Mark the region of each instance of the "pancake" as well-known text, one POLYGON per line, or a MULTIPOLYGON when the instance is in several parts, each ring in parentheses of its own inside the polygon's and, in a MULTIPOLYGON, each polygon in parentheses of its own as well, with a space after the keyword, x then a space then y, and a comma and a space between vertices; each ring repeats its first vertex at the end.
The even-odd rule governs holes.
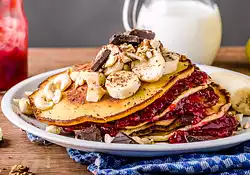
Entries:
POLYGON ((61 101, 52 108, 48 110, 42 111, 36 108, 34 104, 34 100, 43 90, 47 83, 55 78, 55 75, 50 77, 42 83, 39 87, 39 89, 29 96, 29 99, 36 118, 40 121, 59 126, 71 126, 87 122, 101 123, 105 123, 123 118, 138 111, 143 109, 152 103, 159 98, 172 86, 179 80, 188 77, 194 71, 194 67, 188 59, 184 56, 182 56, 178 64, 178 67, 176 71, 170 74, 165 75, 158 81, 154 83, 142 83, 140 88, 136 94, 124 100, 114 99, 106 94, 99 103, 93 103, 84 101, 86 94, 87 88, 86 84, 75 89, 73 83, 70 88, 63 92, 63 97, 61 101))
MULTIPOLYGON (((176 121, 172 123, 169 125, 163 125, 166 123, 160 123, 162 122, 157 120, 158 124, 151 127, 153 127, 153 132, 152 132, 145 136, 142 136, 142 133, 144 132, 140 131, 139 135, 133 134, 136 138, 137 141, 142 142, 142 140, 148 143, 149 142, 164 142, 168 141, 169 138, 178 132, 186 132, 191 130, 195 128, 200 128, 208 124, 213 121, 217 120, 227 115, 227 112, 231 105, 230 100, 230 96, 228 92, 220 87, 220 86, 212 82, 210 86, 212 86, 215 92, 219 97, 217 104, 207 109, 208 115, 199 122, 196 124, 191 124, 183 126, 179 125, 176 121), (140 138, 136 136, 141 136, 143 137, 140 138)), ((168 120, 172 120, 171 118, 168 120)), ((146 130, 145 133, 147 133, 146 130)))

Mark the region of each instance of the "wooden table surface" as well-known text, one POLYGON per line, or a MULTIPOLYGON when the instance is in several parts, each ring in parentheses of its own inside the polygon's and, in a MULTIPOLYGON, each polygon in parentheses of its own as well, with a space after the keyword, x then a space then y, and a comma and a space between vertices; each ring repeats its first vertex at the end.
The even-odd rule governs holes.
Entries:
MULTIPOLYGON (((8 174, 11 167, 15 164, 22 164, 30 167, 32 171, 38 174, 44 174, 48 175, 57 174, 76 174, 74 175, 91 174, 87 171, 86 166, 76 163, 68 157, 64 148, 55 145, 47 146, 38 146, 33 144, 28 141, 24 132, 10 123, 4 116, 0 110, 0 126, 3 130, 5 140, 0 145, 0 174, 8 174)), ((83 63, 94 58, 98 50, 97 48, 73 48, 75 49, 67 48, 33 48, 29 50, 29 72, 30 76, 47 71, 79 63, 83 63)), ((229 47, 225 48, 221 48, 213 65, 229 69, 250 75, 250 65, 245 55, 243 47, 229 47)), ((2 96, 0 96, 1 101, 2 96)))

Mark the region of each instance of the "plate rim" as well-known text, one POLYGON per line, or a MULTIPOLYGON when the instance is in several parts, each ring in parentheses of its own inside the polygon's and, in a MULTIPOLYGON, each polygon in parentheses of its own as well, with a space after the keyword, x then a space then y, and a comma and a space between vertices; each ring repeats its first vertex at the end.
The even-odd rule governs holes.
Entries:
MULTIPOLYGON (((241 133, 241 134, 224 138, 213 140, 198 142, 187 143, 173 144, 142 144, 144 145, 138 144, 119 144, 115 143, 107 144, 109 143, 82 140, 54 134, 47 132, 32 125, 28 123, 20 117, 14 112, 12 107, 13 103, 12 100, 19 89, 25 86, 33 81, 42 77, 49 76, 65 70, 68 68, 61 68, 36 75, 25 80, 19 83, 6 92, 2 99, 1 104, 1 108, 4 115, 11 123, 20 128, 33 134, 53 142, 64 145, 68 145, 74 147, 78 147, 96 149, 100 150, 121 151, 133 151, 154 152, 181 151, 213 148, 227 145, 231 145, 241 143, 245 141, 250 140, 250 133, 241 133)), ((205 65, 201 65, 197 64, 197 65, 201 70, 208 69, 216 69, 222 71, 230 72, 237 75, 245 77, 250 78, 249 76, 241 73, 226 69, 212 66, 205 65)))

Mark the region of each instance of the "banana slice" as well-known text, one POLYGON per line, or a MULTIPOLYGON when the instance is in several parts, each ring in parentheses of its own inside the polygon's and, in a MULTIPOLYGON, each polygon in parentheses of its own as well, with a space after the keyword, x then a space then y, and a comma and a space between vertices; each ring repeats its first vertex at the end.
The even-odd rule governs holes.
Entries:
POLYGON ((19 100, 19 108, 22 113, 28 115, 32 115, 33 113, 32 109, 30 105, 30 101, 28 99, 24 98, 23 98, 19 100))
POLYGON ((211 78, 220 85, 227 90, 228 90, 231 95, 231 99, 232 107, 237 111, 245 115, 250 115, 250 79, 246 77, 237 75, 237 74, 232 73, 228 72, 220 71, 219 72, 215 72, 210 74, 211 78))
POLYGON ((104 67, 106 68, 109 67, 113 66, 116 62, 118 58, 118 57, 112 54, 110 54, 108 60, 106 62, 104 67))
POLYGON ((151 40, 150 43, 153 48, 153 54, 151 58, 146 61, 136 61, 132 62, 131 66, 132 70, 139 78, 141 80, 145 82, 153 82, 157 81, 161 78, 164 73, 165 67, 165 60, 160 50, 160 45, 161 45, 159 41, 151 40))
POLYGON ((34 101, 36 107, 41 110, 47 110, 53 107, 54 105, 55 104, 51 101, 47 102, 49 101, 46 101, 45 96, 40 95, 36 97, 34 101))
POLYGON ((217 71, 219 72, 214 72, 210 74, 210 75, 212 79, 213 80, 227 90, 232 95, 238 91, 238 90, 243 88, 250 87, 250 78, 245 77, 234 73, 223 71, 217 71))
POLYGON ((124 99, 129 97, 136 93, 139 88, 141 84, 139 79, 138 79, 137 75, 132 72, 128 71, 121 71, 113 73, 112 73, 107 77, 105 85, 110 96, 117 99, 124 99))
POLYGON ((232 106, 235 110, 241 113, 246 115, 250 115, 250 86, 249 84, 249 88, 242 88, 238 90, 233 94, 231 98, 232 106))
POLYGON ((164 54, 163 55, 163 56, 165 60, 164 75, 167 74, 173 73, 178 67, 178 63, 181 56, 180 54, 172 52, 168 52, 164 54))

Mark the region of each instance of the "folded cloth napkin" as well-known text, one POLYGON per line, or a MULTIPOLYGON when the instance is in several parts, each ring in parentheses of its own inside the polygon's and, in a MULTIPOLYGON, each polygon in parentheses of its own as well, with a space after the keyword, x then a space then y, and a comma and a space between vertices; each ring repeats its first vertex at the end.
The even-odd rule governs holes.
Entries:
MULTIPOLYGON (((67 148, 67 152, 72 159, 77 162, 83 164, 88 165, 88 170, 94 174, 99 175, 105 175, 109 174, 116 175, 122 175, 159 174, 201 174, 226 175, 250 175, 250 141, 241 144, 237 146, 224 150, 216 152, 206 153, 198 153, 175 155, 153 158, 130 158, 115 156, 110 155, 101 153, 89 153, 69 148, 67 148)), ((33 142, 43 144, 48 144, 48 142, 40 138, 29 133, 27 133, 28 138, 33 142)))

